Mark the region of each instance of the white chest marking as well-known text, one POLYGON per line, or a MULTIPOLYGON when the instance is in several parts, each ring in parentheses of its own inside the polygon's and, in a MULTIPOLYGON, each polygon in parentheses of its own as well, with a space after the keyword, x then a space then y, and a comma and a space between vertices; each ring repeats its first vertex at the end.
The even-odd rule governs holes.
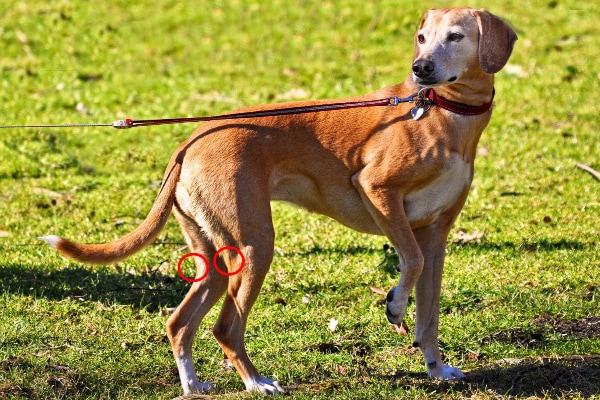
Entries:
POLYGON ((433 181, 427 186, 419 189, 406 195, 404 203, 405 211, 408 219, 410 223, 417 223, 417 222, 430 219, 435 220, 443 212, 451 208, 456 202, 461 194, 470 183, 472 177, 470 164, 462 159, 458 154, 454 154, 448 161, 445 168, 441 173, 439 177, 433 181))

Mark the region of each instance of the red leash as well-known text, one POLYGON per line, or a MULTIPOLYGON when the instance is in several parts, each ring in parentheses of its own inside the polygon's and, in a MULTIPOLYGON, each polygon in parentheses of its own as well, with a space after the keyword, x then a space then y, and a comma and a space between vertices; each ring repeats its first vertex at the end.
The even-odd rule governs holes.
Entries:
POLYGON ((127 129, 132 127, 197 122, 220 120, 250 118, 257 118, 271 116, 277 116, 319 112, 337 110, 366 107, 387 106, 396 106, 401 103, 409 102, 413 102, 418 93, 416 93, 406 98, 401 98, 394 96, 387 98, 377 100, 352 102, 336 103, 310 106, 292 107, 251 112, 245 112, 225 114, 215 116, 163 119, 136 120, 128 119, 115 121, 111 126, 118 129, 127 129))
POLYGON ((182 118, 166 119, 135 120, 129 119, 115 121, 111 126, 118 129, 127 129, 132 127, 209 121, 220 120, 289 115, 366 107, 387 106, 396 106, 401 103, 415 102, 416 106, 411 111, 412 116, 416 120, 422 117, 433 104, 455 113, 468 116, 479 115, 489 111, 493 104, 494 92, 491 101, 480 106, 473 106, 451 101, 437 95, 433 89, 422 89, 406 98, 394 96, 382 99, 369 101, 348 102, 309 106, 292 107, 269 110, 225 114, 214 116, 182 118))
POLYGON ((416 120, 420 118, 429 110, 433 104, 449 111, 462 115, 478 115, 489 111, 492 106, 494 93, 490 102, 479 106, 473 106, 451 101, 437 95, 433 89, 425 88, 405 98, 394 96, 377 100, 346 102, 307 106, 291 107, 249 112, 232 113, 213 116, 182 118, 137 120, 128 119, 118 120, 110 124, 62 124, 28 125, 8 125, 0 126, 0 129, 15 128, 43 128, 108 126, 119 129, 127 129, 132 127, 209 121, 248 118, 257 118, 271 116, 278 116, 329 111, 365 107, 390 106, 396 106, 402 103, 416 103, 415 107, 411 111, 412 118, 416 120))

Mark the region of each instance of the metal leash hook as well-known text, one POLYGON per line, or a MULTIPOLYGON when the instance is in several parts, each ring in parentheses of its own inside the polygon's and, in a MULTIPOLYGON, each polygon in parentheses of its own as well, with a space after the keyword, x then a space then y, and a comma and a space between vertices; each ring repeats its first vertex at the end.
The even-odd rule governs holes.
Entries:
POLYGON ((435 103, 428 97, 429 90, 431 90, 427 88, 423 88, 419 90, 420 91, 416 94, 417 100, 417 106, 422 107, 429 106, 430 108, 430 106, 435 103))
POLYGON ((412 108, 410 112, 412 117, 415 121, 419 119, 428 112, 432 104, 434 104, 427 96, 426 92, 428 89, 423 87, 418 93, 411 96, 411 103, 414 101, 416 104, 414 108, 412 108), (413 99, 416 97, 416 100, 413 99))
POLYGON ((401 98, 400 98, 397 96, 391 96, 393 97, 389 97, 389 106, 396 106, 401 103, 401 98))

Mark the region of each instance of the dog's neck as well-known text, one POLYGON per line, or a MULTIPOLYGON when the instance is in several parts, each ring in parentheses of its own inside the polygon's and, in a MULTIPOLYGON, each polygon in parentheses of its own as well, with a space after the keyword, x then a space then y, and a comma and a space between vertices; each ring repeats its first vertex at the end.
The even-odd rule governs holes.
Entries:
POLYGON ((437 94, 434 89, 427 89, 423 91, 423 96, 428 99, 433 104, 439 107, 460 115, 464 115, 469 116, 485 114, 490 110, 493 104, 493 98, 487 103, 477 106, 451 101, 437 94))
POLYGON ((489 75, 489 81, 482 85, 480 81, 476 86, 471 85, 468 80, 463 81, 450 85, 446 85, 434 88, 437 95, 443 97, 448 100, 471 106, 480 106, 492 101, 494 94, 494 79, 493 75, 489 75))

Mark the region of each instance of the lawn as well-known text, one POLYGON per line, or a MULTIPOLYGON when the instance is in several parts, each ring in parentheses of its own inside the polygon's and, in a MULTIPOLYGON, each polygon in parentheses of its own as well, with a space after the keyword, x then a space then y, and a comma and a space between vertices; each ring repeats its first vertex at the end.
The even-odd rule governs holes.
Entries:
MULTIPOLYGON (((406 1, 243 1, 108 0, 101 2, 3 0, 0 9, 0 125, 105 123, 124 118, 143 119, 217 114, 247 105, 295 100, 350 97, 402 81, 411 70, 413 35, 422 14, 430 6, 484 6, 511 23, 520 37, 508 66, 497 75, 494 115, 480 142, 472 192, 449 238, 441 305, 440 344, 446 361, 468 373, 464 382, 428 381, 420 352, 411 347, 412 335, 397 335, 386 321, 384 299, 375 289, 390 290, 397 282, 392 253, 384 249, 385 239, 356 233, 329 219, 282 204, 272 204, 277 234, 275 259, 249 323, 246 342, 253 361, 264 375, 278 378, 295 399, 397 399, 600 398, 600 181, 576 165, 577 161, 600 171, 600 62, 598 3, 566 0, 484 2, 472 0, 423 3, 406 1), (332 318, 339 322, 334 332, 328 326, 332 318)), ((115 130, 109 127, 0 129, 0 399, 172 399, 182 394, 164 327, 170 308, 176 307, 190 285, 177 276, 177 261, 187 251, 175 219, 171 219, 158 241, 128 260, 107 266, 91 266, 65 260, 35 237, 52 233, 89 243, 108 241, 127 233, 143 220, 154 199, 170 154, 193 130, 194 124, 115 130)), ((263 398, 245 393, 242 381, 226 362, 210 331, 218 315, 212 311, 199 329, 193 355, 200 379, 214 382, 218 399, 263 398)), ((407 320, 409 331, 415 326, 411 313, 407 320)))

